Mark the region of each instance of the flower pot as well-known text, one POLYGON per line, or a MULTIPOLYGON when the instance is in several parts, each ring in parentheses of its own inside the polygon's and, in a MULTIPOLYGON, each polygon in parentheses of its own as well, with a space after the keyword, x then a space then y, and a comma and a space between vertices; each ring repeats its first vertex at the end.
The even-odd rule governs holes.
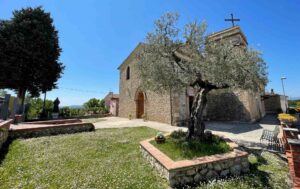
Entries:
POLYGON ((156 137, 155 139, 156 143, 160 144, 165 142, 165 138, 160 138, 156 137))

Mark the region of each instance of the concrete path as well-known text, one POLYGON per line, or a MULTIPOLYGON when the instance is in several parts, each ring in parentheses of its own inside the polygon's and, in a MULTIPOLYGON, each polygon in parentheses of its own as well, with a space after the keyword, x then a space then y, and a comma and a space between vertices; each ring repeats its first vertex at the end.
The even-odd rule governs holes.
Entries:
MULTIPOLYGON (((220 134, 232 139, 237 140, 253 142, 258 143, 262 133, 263 129, 274 130, 275 126, 279 124, 277 121, 276 116, 268 115, 258 123, 245 123, 223 122, 214 122, 216 121, 207 122, 206 125, 207 129, 212 130, 213 133, 220 134)), ((96 128, 112 128, 133 127, 146 126, 160 131, 167 132, 171 132, 175 130, 182 129, 186 131, 188 129, 185 127, 180 127, 172 126, 167 124, 150 121, 145 122, 140 119, 136 119, 130 120, 126 118, 112 117, 106 117, 105 121, 101 121, 94 124, 96 128)))
POLYGON ((107 117, 102 119, 104 119, 104 121, 102 121, 94 123, 94 125, 96 129, 103 128, 117 128, 132 127, 136 127, 145 126, 164 132, 171 132, 176 130, 181 129, 186 131, 188 129, 184 127, 178 127, 167 124, 151 121, 144 121, 141 119, 135 119, 129 120, 128 118, 112 117, 107 117))
MULTIPOLYGON (((256 123, 245 123, 223 122, 208 122, 207 125, 207 129, 211 130, 215 133, 223 134, 224 135, 229 138, 239 140, 249 141, 254 142, 259 142, 259 140, 261 136, 264 129, 270 130, 274 130, 274 129, 279 123, 275 115, 267 115, 267 116, 263 118, 260 122, 256 123)), ((279 136, 280 138, 281 136, 281 132, 279 136)))

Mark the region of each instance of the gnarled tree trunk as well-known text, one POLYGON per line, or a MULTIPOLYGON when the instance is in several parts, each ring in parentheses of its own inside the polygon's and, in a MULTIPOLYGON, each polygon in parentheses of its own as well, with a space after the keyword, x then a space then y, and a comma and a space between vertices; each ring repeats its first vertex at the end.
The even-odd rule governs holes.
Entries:
POLYGON ((17 96, 20 100, 21 98, 21 104, 20 104, 18 113, 21 114, 25 113, 24 112, 24 105, 25 101, 26 89, 20 88, 19 88, 17 96))
POLYGON ((203 112, 206 106, 207 102, 207 94, 209 91, 209 89, 207 88, 200 88, 197 92, 193 101, 192 108, 190 115, 190 119, 188 129, 188 134, 187 138, 189 139, 194 138, 202 140, 204 139, 204 135, 205 125, 203 118, 203 112))

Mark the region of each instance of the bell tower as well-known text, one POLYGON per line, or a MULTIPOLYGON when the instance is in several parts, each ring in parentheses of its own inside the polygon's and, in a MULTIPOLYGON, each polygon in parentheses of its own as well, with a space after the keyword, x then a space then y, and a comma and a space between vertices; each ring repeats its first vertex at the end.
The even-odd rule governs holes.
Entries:
POLYGON ((246 37, 239 26, 235 26, 230 28, 229 28, 212 34, 208 36, 208 41, 217 41, 225 39, 226 40, 230 40, 238 45, 244 46, 248 46, 248 42, 246 37))

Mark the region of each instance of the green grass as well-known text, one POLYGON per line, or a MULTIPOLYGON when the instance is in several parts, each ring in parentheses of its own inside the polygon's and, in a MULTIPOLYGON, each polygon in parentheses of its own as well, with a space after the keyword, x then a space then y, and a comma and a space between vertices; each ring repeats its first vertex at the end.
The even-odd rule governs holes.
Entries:
POLYGON ((188 141, 184 140, 184 137, 179 139, 172 138, 171 136, 168 136, 165 143, 157 144, 154 140, 149 142, 173 160, 175 161, 187 159, 193 159, 199 157, 211 155, 224 153, 228 152, 232 150, 228 144, 225 141, 221 140, 217 140, 214 136, 214 139, 212 143, 208 142, 201 142, 194 140, 188 141))
POLYGON ((11 188, 110 188, 167 188, 167 183, 156 174, 156 173, 143 158, 139 149, 139 142, 150 137, 155 135, 156 131, 145 127, 139 128, 113 129, 101 129, 94 132, 74 134, 27 139, 16 140, 10 145, 6 156, 0 164, 0 188, 6 189, 11 188))
POLYGON ((241 189, 263 189, 267 188, 282 189, 289 189, 291 188, 289 176, 289 172, 286 161, 279 154, 267 152, 267 151, 248 149, 244 149, 250 153, 249 158, 250 164, 250 168, 251 172, 238 178, 232 178, 228 180, 220 180, 207 183, 200 186, 196 189, 230 189, 234 188, 241 189))
MULTIPOLYGON (((148 188, 168 188, 166 181, 158 176, 155 170, 151 168, 149 163, 143 158, 139 149, 139 141, 149 138, 154 137, 157 131, 143 127, 138 128, 108 129, 99 129, 94 132, 55 136, 16 140, 11 143, 5 156, 0 156, 0 188, 6 189, 13 188, 95 188, 101 189, 105 188, 148 188)), ((205 189, 209 188, 218 189, 230 189, 234 188, 241 189, 249 189, 256 188, 260 189, 269 188, 289 188, 288 170, 286 162, 276 154, 262 151, 245 149, 251 153, 249 159, 251 163, 251 173, 238 178, 234 178, 229 180, 221 180, 203 184, 197 189, 205 189)))

